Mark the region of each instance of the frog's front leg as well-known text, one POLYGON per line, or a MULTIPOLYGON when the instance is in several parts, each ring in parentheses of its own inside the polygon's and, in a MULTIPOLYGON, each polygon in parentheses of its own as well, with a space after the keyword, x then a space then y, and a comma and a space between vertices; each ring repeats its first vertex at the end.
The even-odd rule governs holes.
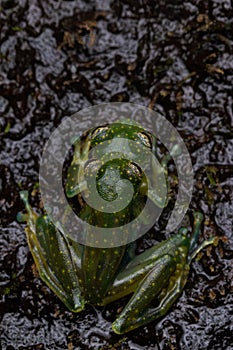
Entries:
POLYGON ((84 301, 81 296, 79 271, 80 261, 78 254, 79 248, 72 246, 65 235, 55 227, 46 215, 38 216, 32 210, 29 204, 27 191, 22 191, 20 195, 25 204, 27 211, 26 215, 21 216, 21 221, 27 221, 26 232, 29 246, 35 262, 38 271, 41 278, 63 302, 71 311, 76 312, 81 311, 84 306, 84 301))

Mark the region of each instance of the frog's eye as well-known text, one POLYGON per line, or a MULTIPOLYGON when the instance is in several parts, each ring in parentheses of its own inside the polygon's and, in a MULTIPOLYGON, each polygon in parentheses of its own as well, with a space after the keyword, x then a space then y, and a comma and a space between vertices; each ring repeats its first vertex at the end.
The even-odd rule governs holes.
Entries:
POLYGON ((102 140, 102 141, 107 137, 109 130, 109 126, 100 126, 93 130, 92 135, 92 140, 97 140, 95 141, 102 140))
POLYGON ((138 178, 142 176, 142 171, 140 167, 135 163, 133 162, 131 162, 128 164, 127 173, 129 176, 130 178, 130 176, 134 176, 138 178))
POLYGON ((150 134, 145 132, 138 132, 137 135, 143 145, 150 149, 152 149, 152 139, 150 134))

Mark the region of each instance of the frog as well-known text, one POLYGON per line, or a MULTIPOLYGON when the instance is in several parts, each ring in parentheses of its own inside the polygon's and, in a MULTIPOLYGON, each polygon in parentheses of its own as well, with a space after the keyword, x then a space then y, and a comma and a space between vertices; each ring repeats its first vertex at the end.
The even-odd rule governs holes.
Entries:
MULTIPOLYGON (((18 220, 27 222, 25 230, 29 247, 37 269, 41 278, 71 312, 80 312, 85 308, 85 304, 102 307, 118 300, 128 300, 120 313, 112 324, 112 330, 117 334, 123 334, 161 318, 165 316, 182 293, 186 283, 192 261, 203 248, 215 242, 213 236, 198 243, 204 214, 195 210, 193 214, 193 226, 191 235, 187 227, 182 227, 168 238, 140 253, 136 254, 137 244, 133 242, 111 247, 98 247, 80 243, 52 222, 49 215, 45 210, 39 214, 34 211, 29 202, 29 192, 25 190, 19 193, 25 205, 26 213, 19 213, 18 220)), ((132 142, 142 146, 150 152, 156 152, 156 140, 152 133, 137 125, 116 122, 111 124, 105 124, 88 130, 74 141, 74 152, 66 174, 66 179, 64 185, 66 195, 72 209, 81 219, 99 227, 107 227, 113 230, 117 226, 130 222, 142 211, 148 198, 155 206, 165 208, 167 201, 161 200, 160 189, 156 189, 155 180, 152 190, 148 191, 149 186, 147 178, 134 157, 126 160, 121 154, 121 147, 130 148, 132 142), (131 181, 133 192, 131 203, 121 210, 113 212, 105 212, 91 207, 87 200, 92 190, 88 189, 88 179, 95 173, 96 188, 99 195, 110 205, 124 189, 124 180, 131 181), (124 139, 122 146, 117 143, 117 151, 115 156, 110 159, 105 158, 107 153, 113 152, 115 139, 124 139), (95 146, 103 145, 98 155, 94 152, 95 146)), ((167 155, 160 161, 168 182, 167 167, 171 157, 167 155)), ((156 168, 153 173, 157 177, 162 176, 156 168)))

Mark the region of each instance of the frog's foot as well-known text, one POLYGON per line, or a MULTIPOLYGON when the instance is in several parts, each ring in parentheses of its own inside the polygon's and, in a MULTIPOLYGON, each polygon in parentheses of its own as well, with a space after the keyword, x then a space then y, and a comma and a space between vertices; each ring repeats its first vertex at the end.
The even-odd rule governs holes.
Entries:
POLYGON ((215 244, 216 240, 216 237, 213 236, 208 238, 209 239, 202 241, 199 245, 198 243, 198 239, 201 231, 200 228, 204 218, 203 214, 199 212, 194 212, 193 214, 194 220, 193 227, 193 231, 190 240, 190 244, 188 260, 190 263, 200 251, 205 247, 212 244, 215 244))

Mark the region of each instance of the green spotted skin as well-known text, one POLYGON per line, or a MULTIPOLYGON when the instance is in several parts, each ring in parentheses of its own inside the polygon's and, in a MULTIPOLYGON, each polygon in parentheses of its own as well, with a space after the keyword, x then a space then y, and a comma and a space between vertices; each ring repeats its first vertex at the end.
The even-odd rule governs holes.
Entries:
MULTIPOLYGON (((194 223, 193 232, 190 237, 185 228, 180 229, 178 233, 166 240, 138 255, 134 254, 135 244, 124 245, 112 248, 95 248, 77 243, 56 228, 46 215, 36 215, 29 205, 28 191, 21 191, 21 197, 25 204, 27 214, 19 214, 18 219, 22 221, 27 221, 26 232, 29 247, 41 278, 72 312, 82 311, 86 303, 97 305, 105 305, 128 295, 132 296, 111 327, 116 334, 123 334, 157 319, 165 315, 182 292, 187 279, 191 261, 201 249, 214 242, 214 237, 204 241, 198 246, 197 243, 203 218, 202 213, 194 213, 194 223)), ((66 192, 73 210, 83 219, 95 226, 113 228, 132 221, 139 214, 145 203, 148 186, 147 180, 136 161, 138 156, 137 147, 132 147, 131 141, 138 146, 143 145, 148 152, 155 152, 155 141, 151 134, 146 132, 139 125, 115 123, 111 125, 104 125, 86 132, 82 137, 75 142, 73 159, 67 173, 66 192), (124 191, 124 185, 116 187, 120 180, 130 180, 134 191, 131 203, 118 213, 106 213, 94 209, 83 200, 80 192, 89 190, 88 182, 96 168, 101 169, 96 175, 96 186, 101 197, 110 202, 120 193, 124 191), (132 150, 132 160, 124 159, 121 155, 124 150, 132 150), (119 158, 108 160, 104 158, 109 152, 116 152, 119 158), (117 138, 125 139, 120 144, 116 142, 117 138), (96 145, 102 146, 95 152, 96 145), (93 148, 92 157, 88 156, 93 148)), ((159 202, 159 188, 147 196, 158 206, 165 206, 159 202)), ((162 161, 164 167, 169 160, 167 155, 162 161)), ((155 168, 155 181, 160 175, 155 168)))
MULTIPOLYGON (((107 171, 112 167, 118 168, 122 179, 133 177, 132 182, 135 188, 140 180, 141 172, 136 165, 135 162, 143 163, 143 157, 140 158, 141 148, 137 148, 137 144, 150 152, 155 152, 155 138, 149 133, 147 133, 139 126, 115 123, 110 126, 107 125, 91 130, 83 135, 75 144, 75 150, 73 160, 69 168, 67 176, 66 191, 67 197, 72 198, 83 190, 85 190, 85 183, 80 180, 80 167, 84 166, 85 179, 89 175, 96 166, 100 165, 102 159, 106 165, 101 169, 103 173, 98 174, 97 185, 101 186, 101 180, 107 171), (116 159, 110 163, 106 163, 105 154, 112 153, 116 155, 116 159), (130 152, 131 159, 127 161, 121 157, 123 153, 130 152), (89 152, 92 151, 92 159, 89 159, 89 152), (121 143, 117 143, 117 139, 121 139, 121 143), (95 151, 95 146, 98 145, 97 151, 95 151), (125 139, 124 143, 122 143, 122 139, 125 139), (85 166, 86 161, 88 165, 85 166), (79 179, 78 176, 78 170, 79 172, 79 179)), ((139 191, 135 189, 136 194, 139 191)))
POLYGON ((119 334, 125 333, 137 327, 142 326, 148 323, 148 320, 153 321, 167 313, 169 309, 181 293, 186 282, 189 270, 189 264, 187 264, 187 258, 189 243, 186 236, 179 234, 164 245, 160 245, 164 250, 165 254, 155 259, 149 270, 144 275, 140 283, 138 283, 133 295, 129 302, 115 322, 113 324, 113 330, 119 334), (157 300, 158 306, 151 309, 151 305, 154 300, 157 300), (180 246, 174 246, 175 240, 180 241, 180 246), (175 255, 170 255, 172 251, 175 255))
POLYGON ((44 281, 65 304, 72 311, 76 312, 82 310, 85 302, 81 294, 80 285, 81 277, 80 258, 76 252, 75 253, 66 236, 56 229, 54 225, 51 223, 46 215, 38 216, 33 212, 28 203, 28 194, 25 190, 21 192, 21 197, 25 203, 28 211, 26 218, 28 224, 25 230, 26 232, 29 247, 37 267, 40 276, 44 281))

